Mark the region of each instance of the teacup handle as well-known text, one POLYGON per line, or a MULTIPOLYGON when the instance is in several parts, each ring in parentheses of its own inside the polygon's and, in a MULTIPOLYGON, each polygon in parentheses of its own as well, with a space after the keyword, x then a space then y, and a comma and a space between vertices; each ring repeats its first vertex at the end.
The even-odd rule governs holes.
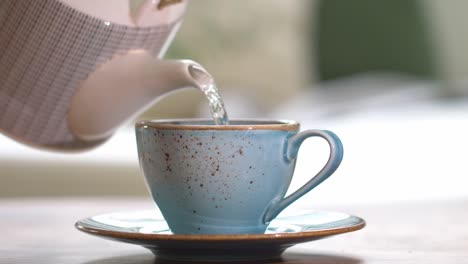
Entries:
POLYGON ((288 196, 281 199, 268 209, 264 217, 264 222, 268 223, 272 220, 282 211, 288 206, 302 196, 317 186, 333 174, 333 173, 339 166, 343 157, 343 147, 341 142, 337 135, 330 131, 326 130, 307 130, 293 136, 288 139, 286 147, 285 158, 290 162, 296 159, 300 147, 304 140, 311 137, 319 137, 323 138, 328 142, 330 149, 329 159, 323 168, 310 180, 304 185, 296 191, 288 196))

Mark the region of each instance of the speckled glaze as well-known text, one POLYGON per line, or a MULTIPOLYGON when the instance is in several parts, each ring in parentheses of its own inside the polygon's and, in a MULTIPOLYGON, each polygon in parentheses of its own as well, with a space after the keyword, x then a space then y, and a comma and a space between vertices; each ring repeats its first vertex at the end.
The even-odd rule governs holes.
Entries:
POLYGON ((268 223, 290 204, 315 187, 332 174, 340 164, 344 152, 341 143, 336 135, 329 131, 319 130, 309 130, 298 134, 299 124, 292 121, 241 121, 231 120, 229 125, 214 125, 209 121, 183 120, 167 120, 165 121, 143 121, 136 125, 137 144, 140 162, 151 195, 175 234, 255 234, 264 233, 268 223), (299 145, 307 138, 315 136, 326 139, 331 148, 329 161, 315 177, 294 193, 284 198, 292 177, 299 145))

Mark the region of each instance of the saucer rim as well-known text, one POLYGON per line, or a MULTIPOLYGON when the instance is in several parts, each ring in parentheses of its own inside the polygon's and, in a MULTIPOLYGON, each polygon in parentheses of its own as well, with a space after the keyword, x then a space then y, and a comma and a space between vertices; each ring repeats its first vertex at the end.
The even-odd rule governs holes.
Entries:
MULTIPOLYGON (((95 216, 88 217, 80 220, 75 223, 75 228, 85 233, 111 238, 122 239, 135 239, 154 240, 177 241, 231 241, 235 242, 240 241, 258 241, 276 239, 274 240, 289 239, 295 239, 331 236, 356 231, 362 229, 366 226, 366 221, 359 217, 353 215, 345 214, 349 217, 355 218, 359 221, 355 224, 344 227, 325 228, 318 230, 303 231, 297 232, 282 232, 266 234, 156 234, 107 230, 93 227, 84 226, 85 221, 95 216)), ((127 212, 138 212, 144 210, 136 210, 132 211, 127 212)), ((313 211, 317 213, 324 212, 326 211, 313 211)))

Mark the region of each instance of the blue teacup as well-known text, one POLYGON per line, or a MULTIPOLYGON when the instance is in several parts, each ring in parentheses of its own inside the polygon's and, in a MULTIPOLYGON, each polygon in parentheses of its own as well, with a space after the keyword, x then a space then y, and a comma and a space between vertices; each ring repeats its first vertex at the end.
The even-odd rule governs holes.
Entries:
POLYGON ((161 121, 143 121, 136 124, 136 133, 140 164, 148 187, 154 200, 160 209, 172 232, 176 234, 253 234, 264 233, 270 221, 289 205, 328 178, 337 168, 342 160, 343 148, 340 140, 334 133, 324 130, 309 130, 299 133, 299 123, 292 121, 249 121, 231 120, 229 125, 214 125, 212 121, 196 120, 163 120, 161 121), (320 172, 297 191, 284 198, 291 181, 299 148, 302 142, 309 137, 323 137, 330 146, 329 160, 320 172))

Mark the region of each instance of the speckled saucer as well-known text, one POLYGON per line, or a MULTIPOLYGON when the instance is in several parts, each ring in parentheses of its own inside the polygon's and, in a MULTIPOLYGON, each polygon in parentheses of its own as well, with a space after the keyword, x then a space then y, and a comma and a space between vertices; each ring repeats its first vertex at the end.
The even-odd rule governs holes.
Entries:
POLYGON ((86 233, 108 239, 139 245, 149 249, 159 258, 173 260, 220 261, 230 261, 268 259, 279 258, 285 249, 296 244, 320 239, 339 234, 355 231, 361 229, 365 226, 365 221, 358 217, 336 212, 320 212, 314 211, 300 215, 278 218, 271 222, 265 234, 211 235, 175 235, 171 233, 165 221, 157 211, 133 211, 104 214, 95 216, 78 221, 75 225, 77 229, 86 233))

